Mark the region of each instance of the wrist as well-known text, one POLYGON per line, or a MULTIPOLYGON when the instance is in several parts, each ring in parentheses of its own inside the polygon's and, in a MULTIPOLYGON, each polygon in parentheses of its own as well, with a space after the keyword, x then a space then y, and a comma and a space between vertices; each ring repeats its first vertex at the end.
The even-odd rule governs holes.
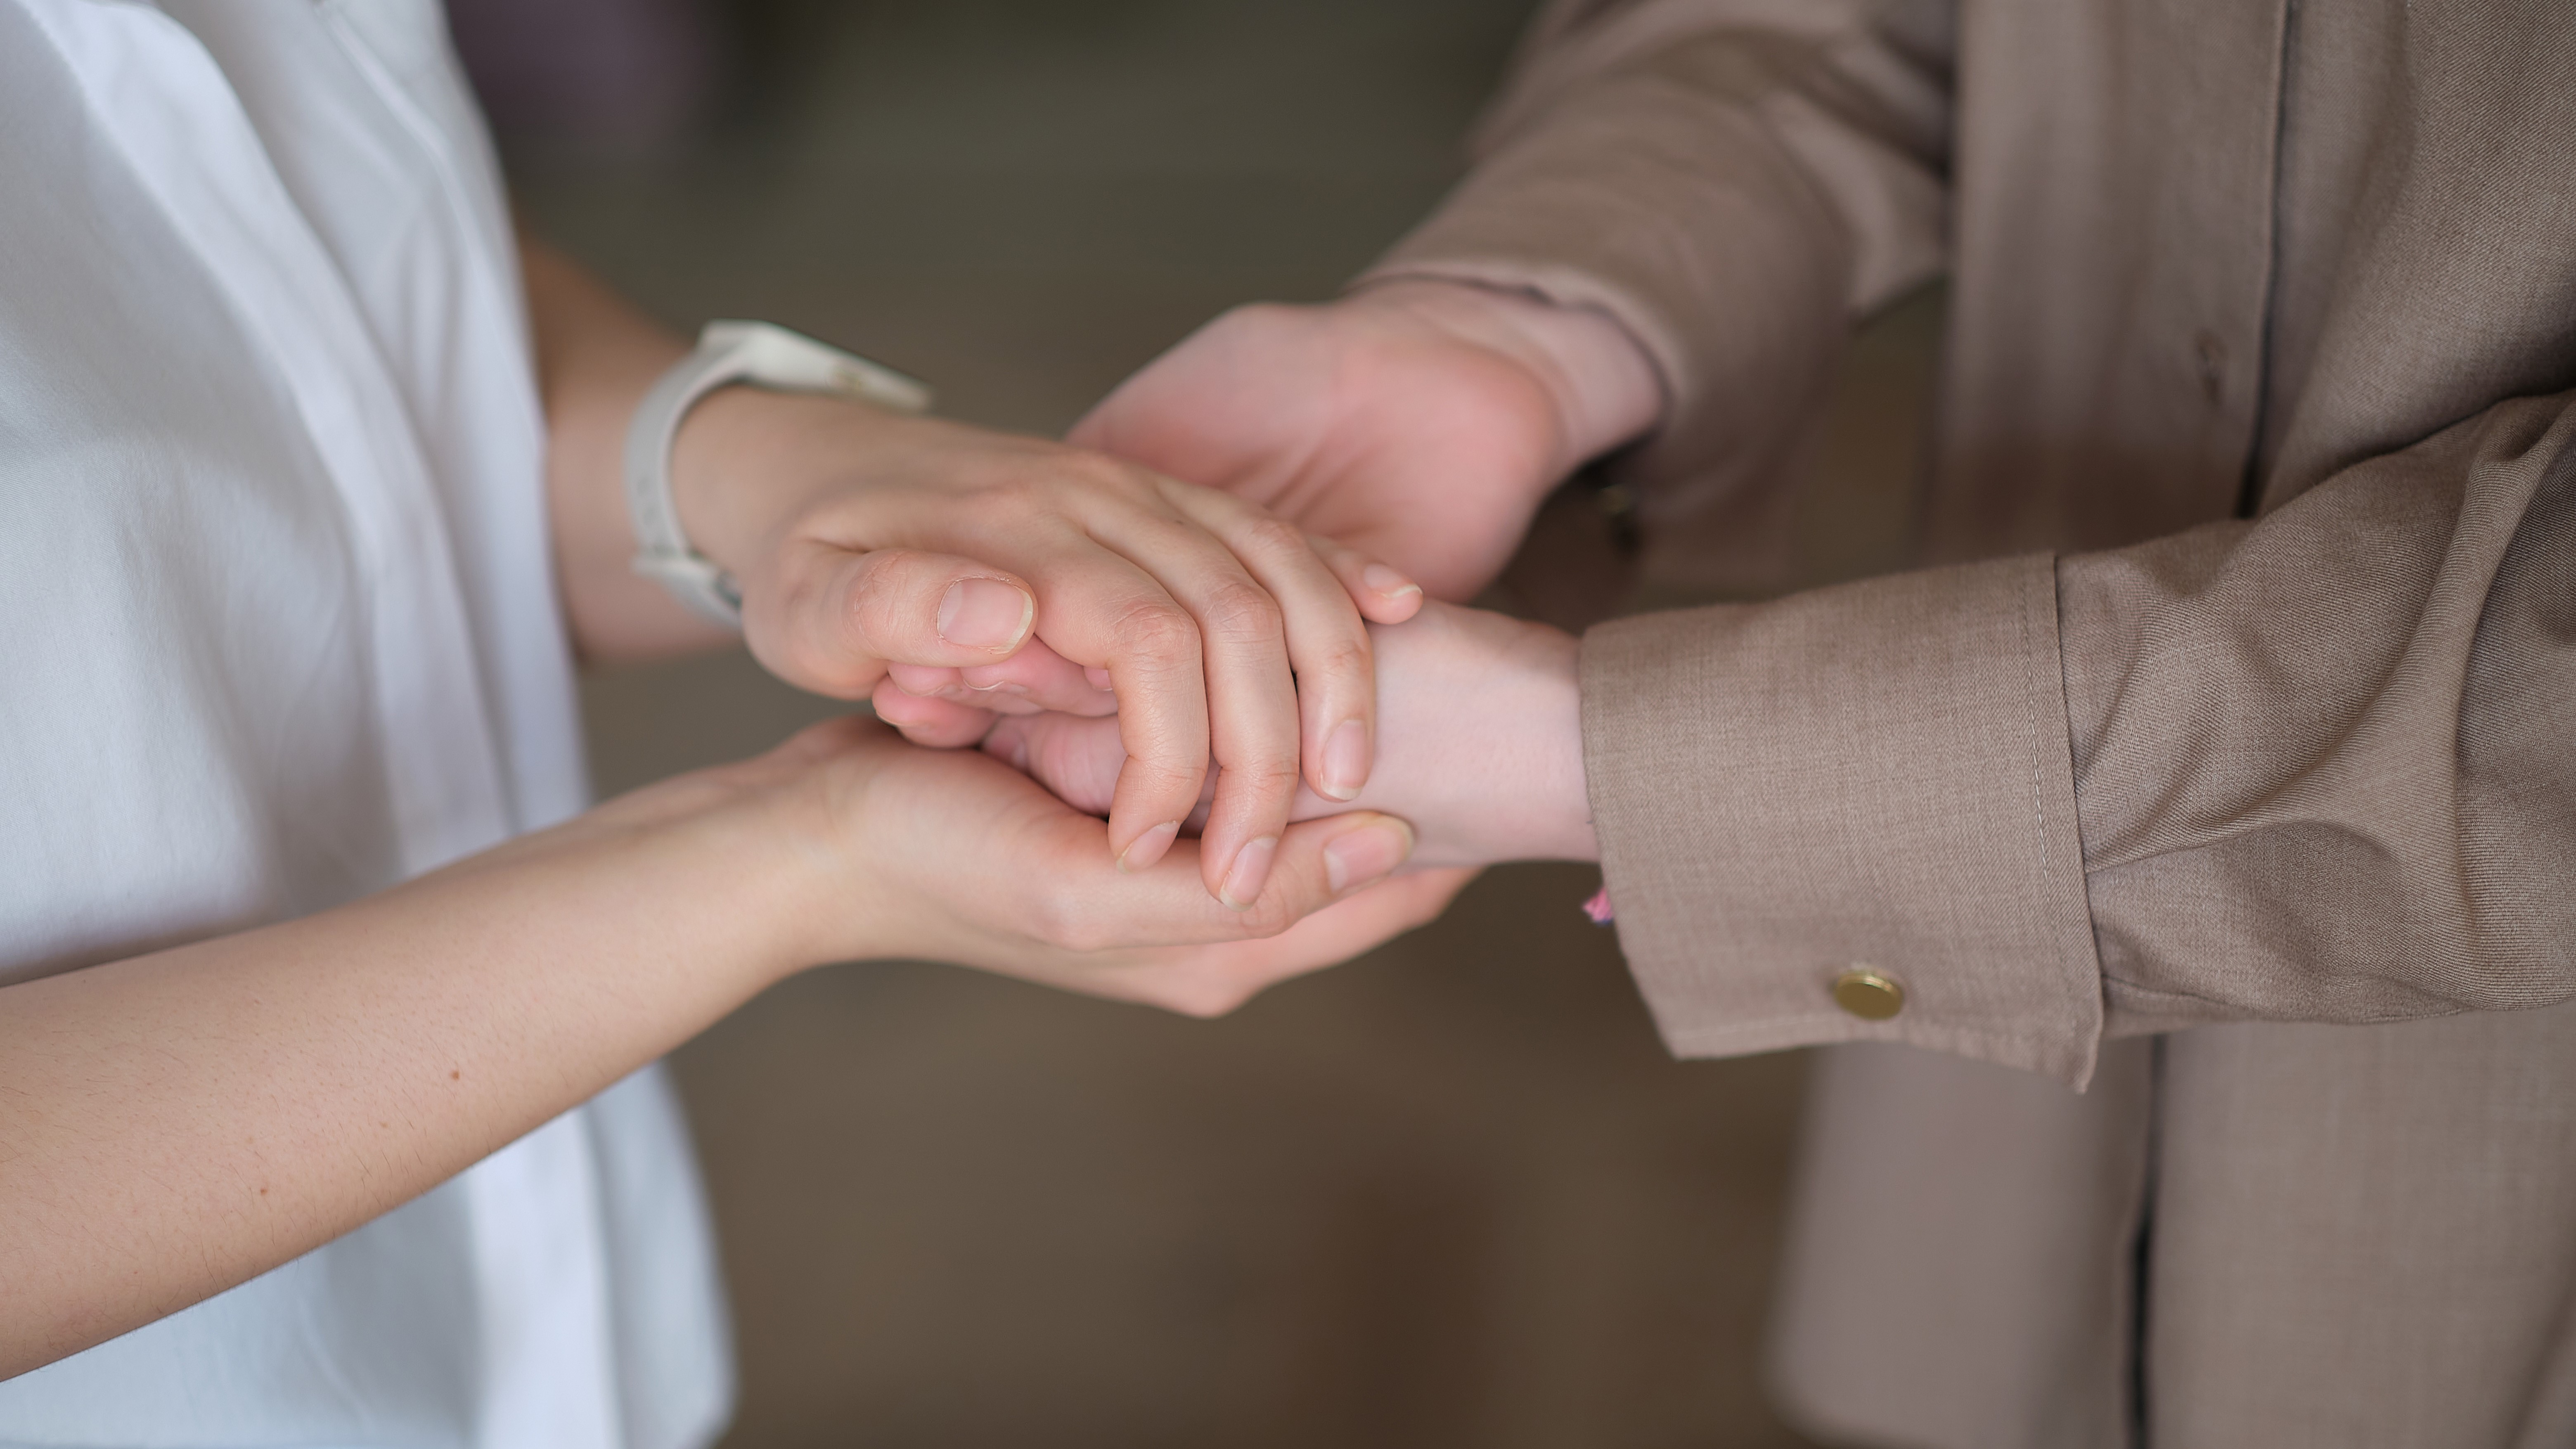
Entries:
POLYGON ((586 850, 597 852, 630 894, 688 904, 679 918, 696 924, 700 959, 706 968, 735 978, 745 997, 816 963, 869 956, 868 942, 847 940, 853 925, 874 926, 882 915, 853 897, 830 824, 830 806, 815 774, 774 752, 751 760, 675 776, 604 803, 566 827, 586 850))
POLYGON ((1599 849, 1591 818, 1582 737, 1582 717, 1578 638, 1549 628, 1533 637, 1532 654, 1521 667, 1527 673, 1530 705, 1521 723, 1532 804, 1509 858, 1598 861, 1599 849))
POLYGON ((779 495, 788 491, 793 438, 815 423, 810 414, 821 404, 816 399, 772 392, 738 382, 712 391, 689 410, 674 435, 670 462, 673 503, 691 547, 740 580, 766 549, 787 506, 779 495))
POLYGON ((672 499, 691 547, 739 579, 746 577, 787 531, 808 502, 837 478, 846 478, 851 460, 883 446, 886 432, 916 423, 852 399, 776 391, 735 383, 713 391, 691 408, 675 434, 671 456, 672 499))
MULTIPOLYGON (((686 608, 719 625, 740 627, 742 580, 689 536, 679 498, 687 493, 722 550, 729 536, 738 550, 752 541, 721 523, 735 515, 742 468, 730 465, 747 454, 745 429, 722 424, 750 411, 783 418, 826 418, 846 414, 848 409, 804 409, 739 394, 705 410, 684 465, 678 437, 701 403, 736 384, 803 397, 865 402, 904 415, 923 413, 932 401, 928 389, 915 379, 772 323, 727 319, 707 323, 694 350, 662 373, 638 403, 626 428, 624 475, 640 549, 633 567, 665 585, 686 608), (730 436, 731 445, 710 444, 707 438, 730 436)), ((787 433, 784 427, 763 426, 747 435, 762 443, 787 433)), ((812 480, 792 471, 783 475, 791 491, 812 480)), ((753 478, 780 476, 774 467, 753 470, 753 478)), ((756 528, 768 515, 755 509, 749 516, 756 528)))
MULTIPOLYGON (((1380 682, 1379 765, 1355 804, 1407 818, 1420 834, 1414 865, 1483 865, 1512 860, 1597 860, 1598 849, 1590 817, 1583 749, 1577 639, 1559 630, 1485 611, 1432 603, 1411 622, 1372 628, 1380 682)), ((1347 808, 1317 802, 1317 814, 1347 808)))
POLYGON ((1338 305, 1400 320, 1501 357, 1519 366, 1553 403, 1560 446, 1553 474, 1563 476, 1591 459, 1642 436, 1658 423, 1664 408, 1663 385, 1650 355, 1619 322, 1595 308, 1558 305, 1528 293, 1446 279, 1398 277, 1365 284, 1338 305))

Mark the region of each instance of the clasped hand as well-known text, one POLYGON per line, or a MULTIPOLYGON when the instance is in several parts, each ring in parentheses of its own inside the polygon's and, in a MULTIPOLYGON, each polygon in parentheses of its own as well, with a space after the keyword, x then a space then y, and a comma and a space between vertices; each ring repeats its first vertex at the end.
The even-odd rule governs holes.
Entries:
POLYGON ((1411 856, 1415 835, 1405 820, 1347 805, 1371 780, 1378 707, 1368 623, 1402 620, 1421 606, 1421 589, 1364 553, 1307 535, 1257 505, 1072 447, 819 399, 732 388, 707 400, 680 433, 674 491, 690 538, 739 580, 750 649, 781 678, 836 698, 876 697, 922 744, 984 744, 994 718, 1082 721, 1101 791, 1070 806, 988 752, 918 750, 863 719, 822 725, 762 759, 663 788, 629 809, 650 811, 694 788, 694 806, 758 811, 761 841, 791 841, 777 867, 796 894, 773 947, 780 968, 820 960, 901 955, 945 960, 1194 1012, 1224 1010, 1276 978, 1344 958, 1437 913, 1464 873, 1417 872, 1379 886, 1411 856))
MULTIPOLYGON (((1219 487, 1399 565, 1441 599, 1471 596, 1503 567, 1544 494, 1581 461, 1649 427, 1661 403, 1654 370, 1640 349, 1606 316, 1481 287, 1413 281, 1378 284, 1325 307, 1252 306, 1222 316, 1120 387, 1072 432, 1073 440, 1219 487)), ((1356 794, 1310 768, 1291 815, 1304 821, 1356 806, 1394 813, 1417 828, 1416 865, 1473 866, 1506 859, 1595 857, 1584 789, 1574 640, 1557 631, 1434 602, 1408 624, 1410 608, 1370 610, 1378 706, 1376 767, 1356 794)), ((1110 810, 1123 788, 1120 732, 1103 701, 1056 695, 998 701, 963 689, 924 689, 898 670, 875 691, 878 715, 923 745, 983 744, 1085 811, 1110 810)), ((1187 822, 1219 820, 1213 796, 1187 822)))
POLYGON ((1595 857, 1583 786, 1574 641, 1560 632, 1425 600, 1415 576, 1453 598, 1489 579, 1555 477, 1653 416, 1653 376, 1616 328, 1591 316, 1434 285, 1376 288, 1334 307, 1230 313, 1114 394, 1073 436, 1150 463, 836 403, 735 390, 710 400, 682 433, 674 472, 689 533, 742 581, 750 647, 778 675, 829 695, 873 698, 879 716, 931 754, 854 721, 823 727, 740 774, 743 781, 828 781, 808 839, 827 841, 826 897, 798 917, 869 925, 795 947, 804 958, 901 954, 945 959, 1189 1010, 1222 1010, 1277 977, 1337 960, 1436 913, 1472 867, 1500 859, 1595 857), (1156 467, 1223 485, 1194 488, 1156 467))

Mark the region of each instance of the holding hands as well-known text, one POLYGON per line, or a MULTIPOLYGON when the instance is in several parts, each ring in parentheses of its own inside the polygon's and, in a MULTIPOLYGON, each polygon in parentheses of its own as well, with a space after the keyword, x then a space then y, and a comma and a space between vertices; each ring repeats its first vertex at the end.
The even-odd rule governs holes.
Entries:
MULTIPOLYGON (((1551 630, 1442 606, 1408 626, 1425 598, 1472 594, 1505 563, 1539 502, 1566 472, 1650 423, 1660 398, 1646 355, 1606 316, 1478 287, 1400 280, 1323 307, 1245 307, 1220 318, 1115 391, 1060 445, 841 401, 729 387, 690 413, 672 450, 673 497, 689 540, 738 581, 749 647, 786 681, 837 698, 863 697, 916 745, 982 751, 919 756, 862 723, 809 732, 758 768, 808 780, 832 828, 790 832, 870 884, 867 910, 818 908, 820 921, 867 919, 864 937, 812 944, 821 957, 900 954, 966 961, 1111 994, 1208 1003, 1359 950, 1433 911, 1464 878, 1450 870, 1363 892, 1405 862, 1453 868, 1528 856, 1590 857, 1571 638, 1551 630), (1308 914, 1353 893, 1373 896, 1298 927, 1308 914)), ((591 595, 625 589, 616 618, 640 617, 620 538, 589 574, 591 595)), ((577 274, 540 286, 543 255, 531 259, 532 295, 542 309, 587 306, 577 274)), ((580 431, 557 405, 559 448, 579 459, 580 431)), ((601 314, 573 333, 605 336, 620 319, 601 314)), ((637 328, 619 355, 652 357, 637 328)))
MULTIPOLYGON (((1416 834, 1411 864, 1424 867, 1476 867, 1509 860, 1598 858, 1585 793, 1575 639, 1560 630, 1496 613, 1434 602, 1408 623, 1372 628, 1378 665, 1381 744, 1377 768, 1355 800, 1340 803, 1301 789, 1291 815, 1302 822, 1356 809, 1401 817, 1416 834)), ((1076 808, 1096 814, 1107 809, 1121 763, 1114 721, 1057 712, 1005 717, 983 742, 983 749, 1008 761, 1076 808)))
MULTIPOLYGON (((1606 316, 1452 282, 1380 283, 1326 307, 1247 306, 1222 316, 1118 388, 1073 431, 1073 440, 1222 488, 1403 567, 1438 599, 1471 595, 1502 569, 1544 495, 1582 461, 1643 431, 1661 407, 1657 381, 1645 354, 1606 316)), ((1402 816, 1417 832, 1415 864, 1464 868, 1508 859, 1597 857, 1584 792, 1574 640, 1557 630, 1434 602, 1413 612, 1371 585, 1386 565, 1344 562, 1338 572, 1372 624, 1378 739, 1374 768, 1355 794, 1316 763, 1315 710, 1306 710, 1306 787, 1296 790, 1290 818, 1309 821, 1355 806, 1402 816)), ((1001 700, 973 692, 1005 679, 1010 665, 951 682, 896 668, 875 692, 878 715, 921 745, 983 745, 1083 812, 1116 814, 1135 752, 1111 699, 1081 692, 1068 675, 1001 700)), ((1181 828, 1215 827, 1222 797, 1206 790, 1181 828)))
MULTIPOLYGON (((13 1102, 0 1278, 13 1284, 0 1378, 53 1361, 249 1279, 401 1205, 610 1086, 788 974, 826 961, 899 956, 948 960, 1095 994, 1215 1013, 1283 977, 1345 959, 1437 914, 1477 862, 1588 852, 1570 638, 1487 615, 1423 603, 1473 590, 1500 565, 1545 487, 1611 432, 1582 378, 1532 338, 1615 328, 1595 317, 1475 321, 1460 300, 1388 290, 1325 309, 1233 313, 1110 398, 1077 438, 1133 460, 820 398, 728 387, 683 420, 669 456, 670 503, 689 546, 736 581, 752 652, 790 683, 879 706, 929 751, 866 719, 825 724, 752 761, 679 776, 346 903, 12 983, 0 1026, 0 1094, 13 1102)), ((685 349, 559 257, 523 249, 544 419, 553 576, 575 650, 590 660, 638 659, 720 641, 723 634, 635 572, 621 446, 639 404, 685 349)), ((494 543, 491 566, 528 564, 494 543)))
POLYGON ((1114 708, 1127 762, 1109 813, 1109 856, 1132 872, 1160 861, 1213 776, 1214 804, 1201 849, 1207 891, 1239 908, 1259 899, 1300 773, 1348 797, 1368 778, 1375 695, 1363 618, 1408 617, 1421 591, 1347 548, 1322 546, 1253 505, 1071 447, 828 400, 735 389, 710 399, 684 430, 675 473, 692 538, 741 580, 747 637, 756 656, 783 679, 832 696, 907 700, 900 717, 930 743, 973 744, 990 703, 1104 715, 1114 708))
MULTIPOLYGON (((994 706, 1116 716, 1125 762, 1109 812, 1103 858, 1132 873, 1155 868, 1214 778, 1207 829, 1190 856, 1208 895, 1245 910, 1261 902, 1301 775, 1346 798, 1368 779, 1376 723, 1366 621, 1407 618, 1422 597, 1413 581, 1349 548, 1316 540, 1248 502, 1078 448, 882 410, 846 399, 729 387, 706 396, 678 426, 670 463, 672 499, 689 545, 734 578, 751 651, 785 681, 840 699, 878 695, 924 743, 971 745, 989 729, 994 706)), ((713 634, 627 566, 635 551, 617 461, 634 403, 683 352, 676 341, 552 252, 529 246, 526 267, 553 432, 558 561, 578 645, 593 658, 635 657, 712 641, 713 634)))
POLYGON ((1049 984, 1202 1014, 1227 1009, 1276 979, 1346 958, 1437 913, 1466 873, 1425 872, 1376 888, 1411 855, 1415 835, 1403 820, 1337 805, 1293 814, 1301 777, 1347 800, 1368 784, 1378 709, 1368 619, 1400 620, 1421 607, 1421 589, 1357 552, 1310 538, 1254 505, 1077 449, 823 398, 734 389, 715 394, 686 423, 674 461, 675 494, 692 542, 737 578, 752 652, 780 677, 833 697, 876 696, 882 715, 927 745, 985 744, 998 721, 1078 719, 1101 791, 1074 808, 986 753, 920 751, 855 718, 815 728, 764 759, 717 774, 720 797, 756 799, 764 826, 745 837, 789 844, 770 877, 807 883, 777 917, 803 927, 781 962, 905 956, 960 962, 1049 984))

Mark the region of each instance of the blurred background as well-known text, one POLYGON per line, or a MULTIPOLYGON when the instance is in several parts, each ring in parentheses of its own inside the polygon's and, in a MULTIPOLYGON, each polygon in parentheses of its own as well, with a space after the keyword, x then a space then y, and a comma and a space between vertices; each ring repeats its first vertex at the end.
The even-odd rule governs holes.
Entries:
MULTIPOLYGON (((735 1312, 743 1397, 732 1446, 1793 1446, 1760 1394, 1759 1338, 1800 1099, 1800 1055, 1675 1064, 1660 1047, 1610 935, 1577 910, 1599 879, 1588 867, 1513 866, 1489 872, 1440 923, 1215 1022, 1186 1021, 925 964, 863 964, 810 973, 759 998, 675 1058, 718 1217, 735 1312)), ((524 220, 679 328, 739 315, 791 324, 934 380, 951 416, 1053 434, 1133 368, 1234 302, 1324 299, 1436 202, 1530 7, 1502 0, 450 0, 458 44, 491 108, 524 220)), ((1939 298, 1923 296, 1865 328, 1796 481, 1801 574, 1813 582, 1886 568, 1901 548, 1939 298)), ((585 689, 594 774, 602 792, 761 749, 841 706, 793 693, 732 655, 591 678, 585 689)), ((1598 551, 1606 532, 1591 501, 1570 494, 1538 550, 1598 551)), ((1557 614, 1540 568, 1488 602, 1557 614)), ((1623 602, 1679 602, 1681 591, 1649 579, 1623 602)))

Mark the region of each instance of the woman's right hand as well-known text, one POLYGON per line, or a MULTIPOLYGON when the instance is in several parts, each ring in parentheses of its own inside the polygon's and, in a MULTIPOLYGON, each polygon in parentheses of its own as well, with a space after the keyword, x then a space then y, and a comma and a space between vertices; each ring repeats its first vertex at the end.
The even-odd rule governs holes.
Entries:
MULTIPOLYGON (((1202 886, 1198 840, 1181 839, 1157 865, 1130 873, 1113 864, 1103 819, 1073 810, 1023 774, 982 752, 922 750, 876 722, 854 717, 819 724, 755 760, 652 787, 596 811, 604 823, 663 812, 716 791, 754 812, 750 828, 731 832, 775 851, 787 894, 777 959, 788 967, 842 959, 907 958, 953 962, 1064 989, 1205 1016, 1228 1011, 1271 983, 1346 959, 1435 917, 1473 872, 1443 869, 1394 875, 1413 853, 1414 833, 1400 818, 1361 810, 1287 826, 1263 890, 1241 910, 1213 901, 1202 886)), ((1114 720, 1101 739, 1115 749, 1114 720)))

